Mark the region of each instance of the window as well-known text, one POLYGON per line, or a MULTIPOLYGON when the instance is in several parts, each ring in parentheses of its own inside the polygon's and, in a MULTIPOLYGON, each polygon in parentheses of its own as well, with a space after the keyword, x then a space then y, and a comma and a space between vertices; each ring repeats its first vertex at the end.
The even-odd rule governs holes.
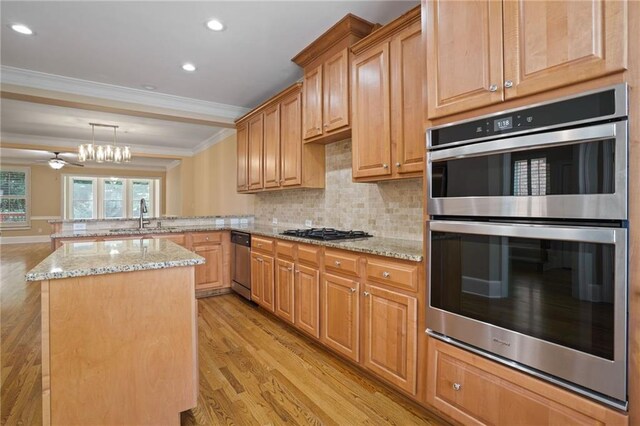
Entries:
POLYGON ((29 196, 30 192, 30 169, 18 167, 3 167, 0 170, 0 227, 5 228, 22 228, 30 226, 29 196))
POLYGON ((546 158, 535 158, 533 159, 515 161, 514 166, 513 192, 515 196, 540 195, 547 195, 547 186, 548 174, 546 158))
POLYGON ((104 219, 127 218, 137 218, 139 214, 140 199, 144 197, 148 208, 147 217, 158 216, 159 210, 160 179, 154 178, 144 179, 138 178, 96 177, 72 176, 66 175, 65 180, 65 219, 104 219))

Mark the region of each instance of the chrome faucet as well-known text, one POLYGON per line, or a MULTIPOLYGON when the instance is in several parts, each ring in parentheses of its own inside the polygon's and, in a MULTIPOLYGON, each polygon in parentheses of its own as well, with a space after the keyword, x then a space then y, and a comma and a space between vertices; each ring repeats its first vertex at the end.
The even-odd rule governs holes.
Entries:
POLYGON ((147 205, 147 204, 144 198, 141 198, 140 203, 140 210, 139 225, 139 229, 143 229, 145 225, 146 225, 150 224, 150 220, 145 220, 144 218, 144 214, 148 212, 147 205))

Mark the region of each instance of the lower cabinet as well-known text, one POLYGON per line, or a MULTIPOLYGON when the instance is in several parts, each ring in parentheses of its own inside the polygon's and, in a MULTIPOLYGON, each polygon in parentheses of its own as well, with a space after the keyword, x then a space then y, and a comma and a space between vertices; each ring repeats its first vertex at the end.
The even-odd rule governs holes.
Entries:
POLYGON ((290 323, 294 324, 295 315, 294 310, 295 303, 294 296, 294 279, 295 275, 293 262, 280 259, 276 259, 275 289, 275 314, 290 323))
POLYGON ((414 395, 416 394, 417 352, 417 335, 418 331, 417 304, 417 298, 376 286, 366 284, 363 289, 364 302, 363 313, 364 319, 363 352, 363 363, 366 368, 398 387, 414 395))
POLYGON ((321 287, 323 303, 321 335, 321 339, 324 344, 356 362, 360 362, 360 329, 359 325, 360 315, 360 283, 354 279, 349 279, 325 272, 321 287))
POLYGON ((252 300, 271 312, 274 312, 274 260, 273 256, 252 252, 251 257, 251 294, 252 300))
POLYGON ((316 268, 298 264, 295 271, 294 309, 295 313, 295 323, 296 327, 305 332, 318 339, 320 338, 320 271, 316 268))
POLYGON ((557 425, 593 425, 598 424, 625 425, 629 423, 627 417, 594 402, 540 380, 501 365, 433 338, 429 338, 428 347, 428 368, 427 403, 455 420, 465 424, 513 425, 517 424, 540 425, 546 424, 557 425))
POLYGON ((196 266, 195 271, 195 285, 196 291, 220 288, 224 286, 223 264, 223 250, 221 244, 213 244, 209 245, 204 245, 194 246, 193 251, 205 259, 205 263, 201 265, 196 266))

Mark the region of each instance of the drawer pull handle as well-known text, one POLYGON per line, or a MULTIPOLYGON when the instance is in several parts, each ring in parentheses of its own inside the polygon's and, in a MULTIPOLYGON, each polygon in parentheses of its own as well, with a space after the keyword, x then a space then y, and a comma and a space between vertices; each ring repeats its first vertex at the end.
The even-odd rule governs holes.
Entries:
POLYGON ((453 384, 453 388, 455 391, 459 391, 461 388, 461 384, 457 383, 455 383, 453 384))
POLYGON ((366 298, 367 297, 371 294, 369 292, 365 291, 364 290, 363 294, 366 298))
POLYGON ((262 247, 262 245, 263 244, 259 243, 258 242, 257 247, 262 247))
POLYGON ((288 271, 292 271, 292 268, 290 267, 287 268, 288 271))
POLYGON ((335 261, 335 265, 339 267, 340 265, 341 267, 341 262, 337 260, 335 261))
POLYGON ((352 293, 356 292, 356 288, 350 288, 350 290, 352 293))
POLYGON ((390 277, 390 273, 386 271, 385 272, 384 271, 382 275, 384 278, 388 278, 390 277))
POLYGON ((205 241, 209 241, 209 237, 204 238, 207 240, 205 241))

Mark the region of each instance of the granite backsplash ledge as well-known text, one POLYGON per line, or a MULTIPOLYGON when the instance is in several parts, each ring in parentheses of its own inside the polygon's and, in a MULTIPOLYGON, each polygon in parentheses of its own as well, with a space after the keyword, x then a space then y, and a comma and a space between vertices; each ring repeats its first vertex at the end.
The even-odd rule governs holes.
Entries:
POLYGON ((259 223, 269 223, 276 217, 280 226, 287 225, 294 227, 302 227, 306 220, 312 220, 313 226, 363 230, 380 237, 414 240, 422 240, 422 195, 423 183, 421 178, 400 180, 376 183, 356 183, 352 182, 351 157, 351 140, 326 145, 326 189, 300 189, 260 193, 256 194, 255 205, 255 221, 259 223))

